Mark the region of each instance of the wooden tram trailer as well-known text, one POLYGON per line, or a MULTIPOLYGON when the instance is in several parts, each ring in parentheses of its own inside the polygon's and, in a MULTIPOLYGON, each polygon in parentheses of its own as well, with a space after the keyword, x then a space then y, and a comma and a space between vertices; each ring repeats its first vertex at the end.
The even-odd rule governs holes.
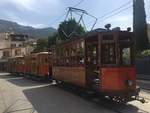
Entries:
POLYGON ((33 78, 48 79, 52 78, 51 77, 50 75, 52 74, 52 62, 51 58, 52 59, 50 54, 48 53, 50 52, 42 52, 38 53, 35 53, 28 55, 24 57, 21 57, 9 58, 7 64, 7 71, 13 74, 14 75, 22 76, 22 75, 33 78))
POLYGON ((52 63, 51 58, 52 60, 50 53, 48 52, 40 52, 38 53, 34 53, 25 57, 25 66, 26 64, 25 68, 26 66, 25 76, 27 76, 33 78, 45 79, 49 79, 52 77, 50 76, 52 71, 51 70, 52 63))
POLYGON ((7 72, 9 70, 7 69, 8 65, 7 67, 8 61, 6 60, 1 60, 0 63, 0 72, 7 72))
POLYGON ((64 82, 68 83, 87 89, 96 91, 96 92, 117 100, 122 101, 129 101, 137 99, 140 90, 136 85, 136 73, 134 59, 135 61, 134 50, 134 40, 133 33, 126 31, 101 30, 100 31, 99 29, 92 32, 91 32, 84 37, 82 38, 74 38, 73 40, 57 45, 56 44, 55 50, 51 53, 53 53, 54 63, 52 67, 52 78, 56 80, 59 84, 59 82, 64 82))
POLYGON ((38 76, 43 78, 46 79, 50 79, 51 77, 50 78, 51 74, 51 67, 52 63, 51 65, 52 61, 51 63, 52 60, 51 55, 49 52, 39 52, 41 53, 37 53, 37 74, 38 76))
POLYGON ((25 67, 25 63, 23 55, 22 57, 17 57, 16 60, 16 67, 15 65, 16 69, 16 74, 23 76, 24 75, 25 67))
POLYGON ((14 75, 23 75, 24 69, 25 69, 24 64, 24 57, 22 56, 19 57, 9 58, 7 64, 7 71, 13 74, 14 75))

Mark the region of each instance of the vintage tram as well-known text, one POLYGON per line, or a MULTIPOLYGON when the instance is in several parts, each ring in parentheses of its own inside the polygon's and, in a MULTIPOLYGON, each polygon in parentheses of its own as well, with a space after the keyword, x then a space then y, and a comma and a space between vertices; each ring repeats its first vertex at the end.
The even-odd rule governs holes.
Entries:
POLYGON ((112 30, 101 29, 97 29, 88 33, 82 37, 75 37, 69 40, 59 44, 57 44, 51 48, 49 52, 32 53, 32 54, 23 57, 11 58, 8 61, 8 71, 12 73, 21 75, 22 74, 27 77, 54 80, 59 84, 61 83, 65 83, 73 85, 81 89, 93 91, 97 94, 103 95, 108 97, 114 100, 126 102, 133 100, 138 99, 138 95, 140 90, 136 83, 135 57, 134 52, 135 52, 134 43, 134 37, 133 33, 128 31, 112 30))
POLYGON ((17 76, 18 75, 22 75, 23 77, 25 69, 25 63, 23 55, 22 57, 16 57, 15 59, 15 63, 16 67, 15 65, 16 71, 17 76))
POLYGON ((25 57, 25 68, 26 66, 25 72, 25 76, 31 77, 34 78, 45 79, 49 79, 52 71, 51 72, 52 61, 50 60, 51 58, 50 54, 48 53, 50 52, 41 52, 37 53, 32 53, 32 54, 25 57))
POLYGON ((7 71, 12 74, 15 75, 23 75, 24 73, 25 66, 24 61, 24 57, 22 56, 18 56, 20 57, 9 58, 7 64, 7 71))
POLYGON ((53 52, 54 63, 52 69, 53 75, 52 73, 52 78, 59 82, 57 83, 63 82, 68 83, 87 89, 92 90, 98 93, 120 101, 128 101, 136 99, 138 96, 139 90, 140 89, 136 87, 136 74, 134 60, 135 59, 134 52, 134 40, 133 33, 126 31, 120 31, 100 29, 98 29, 89 33, 85 36, 81 38, 73 38, 72 40, 56 45, 55 49, 53 52))
POLYGON ((52 70, 51 72, 52 61, 51 56, 49 52, 41 52, 36 54, 37 58, 37 62, 36 60, 37 66, 37 74, 38 76, 46 79, 50 79, 51 77, 50 78, 51 74, 52 70))
POLYGON ((9 70, 7 69, 8 65, 7 67, 8 60, 2 59, 0 61, 0 72, 7 72, 9 70))

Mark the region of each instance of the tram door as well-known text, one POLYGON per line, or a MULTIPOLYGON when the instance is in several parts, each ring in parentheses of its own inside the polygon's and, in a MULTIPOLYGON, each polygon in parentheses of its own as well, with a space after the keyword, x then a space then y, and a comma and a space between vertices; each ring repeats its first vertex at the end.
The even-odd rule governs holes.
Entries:
POLYGON ((95 38, 86 39, 85 44, 85 56, 86 72, 86 78, 88 87, 93 89, 97 88, 97 83, 95 82, 99 79, 98 76, 97 70, 98 68, 98 39, 97 37, 93 37, 95 38))

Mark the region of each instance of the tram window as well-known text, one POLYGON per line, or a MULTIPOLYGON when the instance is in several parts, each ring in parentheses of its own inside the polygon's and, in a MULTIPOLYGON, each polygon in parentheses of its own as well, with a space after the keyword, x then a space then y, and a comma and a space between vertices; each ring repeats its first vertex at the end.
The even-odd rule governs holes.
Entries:
POLYGON ((45 63, 48 63, 48 59, 46 57, 45 59, 45 63))
POLYGON ((91 64, 97 64, 97 47, 93 47, 95 46, 91 47, 87 47, 89 48, 89 51, 87 51, 87 56, 88 54, 87 61, 90 65, 91 64))
POLYGON ((121 64, 124 65, 131 65, 131 53, 130 48, 121 48, 121 52, 120 50, 121 54, 121 64))
POLYGON ((97 54, 96 48, 96 46, 93 50, 93 56, 96 57, 96 52, 97 54))
POLYGON ((102 63, 105 64, 115 64, 116 63, 115 52, 115 48, 114 44, 106 44, 102 46, 102 63))
POLYGON ((69 59, 66 59, 66 63, 69 64, 69 59))
POLYGON ((95 46, 93 49, 93 64, 97 64, 97 50, 95 46))
POLYGON ((82 40, 81 44, 81 48, 84 48, 84 42, 82 40))
POLYGON ((81 48, 80 47, 80 44, 78 42, 77 44, 77 49, 81 48))
POLYGON ((80 64, 84 64, 84 58, 80 58, 80 64))
POLYGON ((84 50, 81 46, 77 51, 77 55, 79 56, 83 56, 84 54, 84 50))

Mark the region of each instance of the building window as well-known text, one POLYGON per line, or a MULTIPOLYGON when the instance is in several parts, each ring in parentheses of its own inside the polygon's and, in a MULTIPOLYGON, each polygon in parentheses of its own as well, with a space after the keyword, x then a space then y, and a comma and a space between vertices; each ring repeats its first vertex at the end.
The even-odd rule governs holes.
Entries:
POLYGON ((3 53, 3 57, 10 57, 10 55, 9 51, 4 51, 3 53))
POLYGON ((16 47, 16 44, 11 44, 11 47, 16 47))
POLYGON ((15 50, 15 56, 21 55, 21 50, 15 50))
POLYGON ((21 44, 17 45, 20 47, 23 45, 21 44))

